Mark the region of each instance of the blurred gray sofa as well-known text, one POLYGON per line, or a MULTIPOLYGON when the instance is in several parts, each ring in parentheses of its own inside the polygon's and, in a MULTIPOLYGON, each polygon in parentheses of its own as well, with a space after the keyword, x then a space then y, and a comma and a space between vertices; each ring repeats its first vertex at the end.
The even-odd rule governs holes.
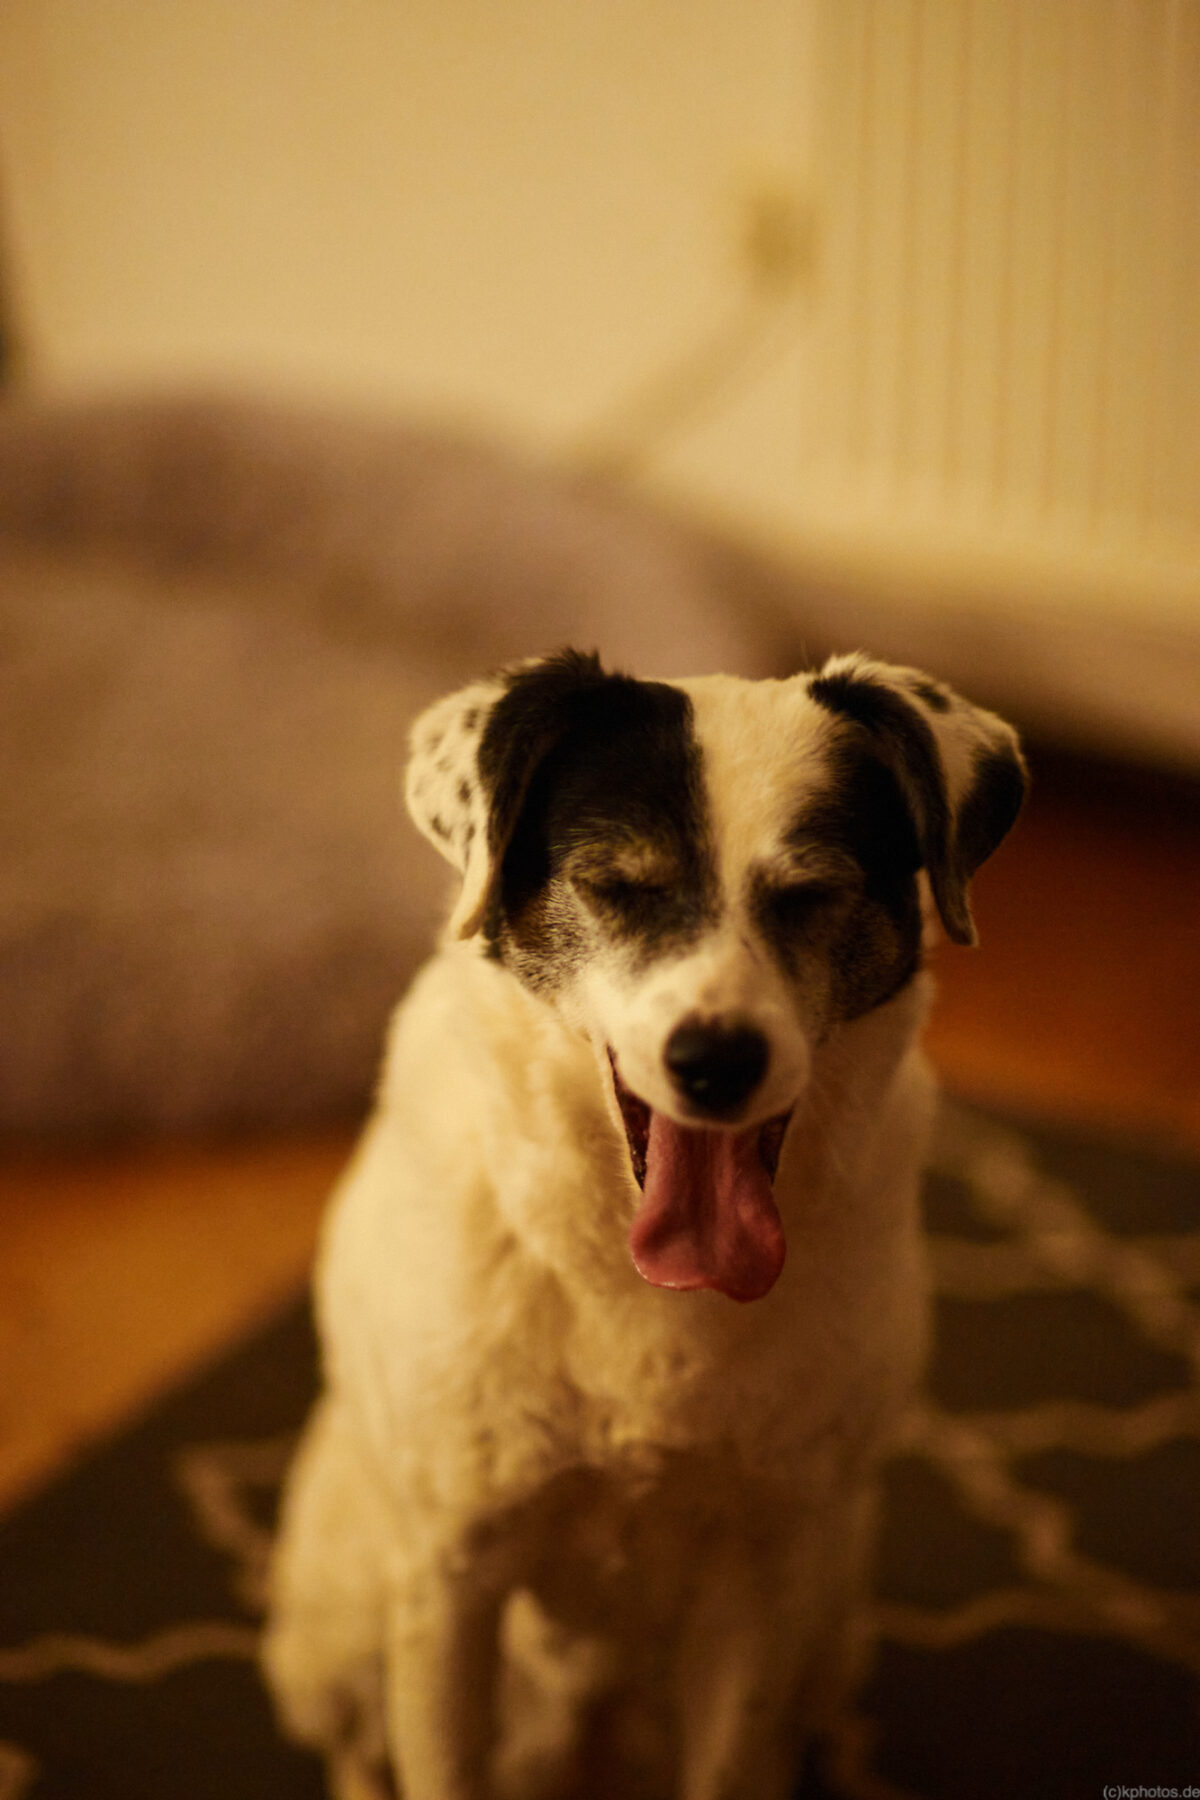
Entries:
POLYGON ((646 675, 723 670, 767 675, 797 664, 803 597, 783 572, 712 533, 594 482, 464 437, 241 399, 8 400, 0 417, 0 1133, 40 1137, 315 1124, 358 1112, 366 1102, 387 1013, 431 939, 447 875, 401 817, 398 780, 409 719, 424 702, 481 670, 571 641, 646 675))

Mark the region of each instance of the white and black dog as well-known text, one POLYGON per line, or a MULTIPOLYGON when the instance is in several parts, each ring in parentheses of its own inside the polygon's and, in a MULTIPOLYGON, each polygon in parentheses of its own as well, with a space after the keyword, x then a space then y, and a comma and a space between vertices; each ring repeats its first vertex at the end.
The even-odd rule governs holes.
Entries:
POLYGON ((1012 729, 920 673, 849 656, 788 680, 637 681, 569 651, 470 687, 433 707, 415 725, 407 797, 417 824, 463 876, 443 945, 397 1012, 376 1114, 328 1220, 317 1287, 327 1383, 290 1476, 264 1658, 285 1722, 326 1754, 335 1792, 426 1800, 602 1795, 608 1800, 785 1800, 804 1746, 854 1678, 870 1547, 874 1467, 920 1371, 927 1326, 916 1194, 933 1090, 914 1042, 929 1001, 921 960, 927 895, 951 940, 973 942, 966 882, 1015 821, 1025 785, 1012 729))

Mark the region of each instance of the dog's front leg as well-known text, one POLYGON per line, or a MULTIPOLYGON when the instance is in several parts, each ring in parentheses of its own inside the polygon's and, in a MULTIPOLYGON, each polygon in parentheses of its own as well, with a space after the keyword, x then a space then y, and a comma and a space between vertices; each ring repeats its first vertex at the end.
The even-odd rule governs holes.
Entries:
POLYGON ((837 1489, 827 1507, 808 1510, 784 1503, 773 1516, 765 1502, 709 1554, 681 1640, 676 1672, 683 1761, 680 1800, 787 1800, 806 1739, 824 1732, 863 1673, 864 1601, 877 1498, 874 1483, 856 1479, 837 1489))
POLYGON ((410 1575, 393 1591, 387 1646, 387 1710, 389 1749, 404 1800, 489 1800, 493 1793, 491 1770, 497 1739, 496 1697, 500 1618, 506 1590, 494 1580, 482 1579, 478 1568, 450 1569, 441 1564, 410 1575))
POLYGON ((798 1660, 794 1623, 787 1615, 779 1585, 742 1544, 727 1542, 711 1553, 682 1637, 676 1675, 682 1761, 679 1800, 786 1800, 794 1781, 798 1746, 792 1711, 798 1660))

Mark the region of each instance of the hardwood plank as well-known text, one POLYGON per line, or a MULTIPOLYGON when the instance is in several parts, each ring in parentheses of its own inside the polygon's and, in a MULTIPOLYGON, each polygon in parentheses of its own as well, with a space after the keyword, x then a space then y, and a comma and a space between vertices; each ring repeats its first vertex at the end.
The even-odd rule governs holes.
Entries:
POLYGON ((147 1402, 306 1280, 324 1201, 350 1147, 346 1136, 221 1146, 167 1145, 68 1155, 10 1153, 0 1163, 0 1504, 30 1487, 88 1440, 147 1402))
POLYGON ((969 953, 942 946, 936 957, 941 993, 927 1042, 946 1085, 999 1103, 1135 1131, 1166 1132, 1200 1149, 1200 794, 1193 783, 1055 757, 1043 757, 1029 805, 1012 838, 976 878, 974 900, 982 947, 969 953))

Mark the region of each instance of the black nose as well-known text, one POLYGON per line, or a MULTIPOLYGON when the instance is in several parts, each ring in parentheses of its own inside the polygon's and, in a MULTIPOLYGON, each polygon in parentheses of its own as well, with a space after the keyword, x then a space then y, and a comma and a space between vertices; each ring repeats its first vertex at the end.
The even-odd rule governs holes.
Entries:
POLYGON ((663 1056, 677 1088, 694 1107, 716 1115, 733 1111, 750 1095, 766 1073, 769 1053, 767 1039, 756 1028, 686 1020, 670 1034, 663 1056))

